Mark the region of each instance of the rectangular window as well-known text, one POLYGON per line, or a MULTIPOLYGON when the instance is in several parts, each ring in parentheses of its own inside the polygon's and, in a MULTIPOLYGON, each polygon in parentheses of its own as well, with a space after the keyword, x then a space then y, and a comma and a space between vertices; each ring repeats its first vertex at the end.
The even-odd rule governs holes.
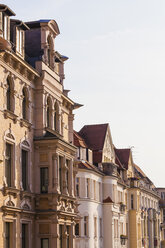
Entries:
POLYGON ((97 217, 94 217, 94 237, 97 237, 97 217))
POLYGON ((7 143, 6 144, 5 162, 5 175, 8 187, 11 187, 12 185, 12 145, 7 143))
POLYGON ((28 188, 28 152, 24 150, 22 150, 22 185, 24 190, 27 190, 28 188))
POLYGON ((102 186, 100 182, 99 183, 99 200, 101 203, 102 199, 102 186))
POLYGON ((19 52, 22 56, 23 54, 23 43, 24 35, 24 31, 20 29, 17 29, 16 36, 17 36, 16 43, 16 48, 17 52, 19 52))
POLYGON ((132 193, 131 196, 131 209, 134 209, 134 197, 132 193))
POLYGON ((66 175, 66 181, 67 189, 69 192, 69 171, 70 167, 69 164, 70 166, 70 161, 68 160, 66 160, 66 164, 68 169, 67 168, 66 175))
POLYGON ((62 193, 62 165, 63 159, 60 155, 59 158, 59 180, 60 190, 62 193))
POLYGON ((67 232, 67 246, 65 247, 69 248, 70 247, 69 243, 69 239, 70 235, 69 236, 70 232, 69 234, 70 227, 68 226, 66 226, 67 232))
POLYGON ((88 199, 89 197, 89 180, 91 179, 87 178, 86 179, 86 195, 88 199))
POLYGON ((99 222, 100 226, 100 236, 101 238, 103 233, 102 230, 102 218, 100 218, 99 220, 100 224, 99 222))
POLYGON ((46 167, 42 167, 44 168, 40 168, 40 181, 41 193, 48 193, 48 168, 46 167))
POLYGON ((63 241, 62 243, 63 237, 63 226, 61 225, 59 225, 59 248, 63 248, 63 241))
POLYGON ((80 228, 79 223, 76 223, 75 228, 75 236, 80 236, 80 228))
POLYGON ((94 200, 96 200, 96 181, 94 179, 93 183, 94 191, 94 200))
POLYGON ((28 241, 29 243, 28 234, 28 224, 22 224, 22 247, 20 248, 28 248, 28 241))
POLYGON ((5 225, 5 248, 12 248, 12 223, 10 222, 6 222, 5 225))
POLYGON ((49 248, 49 239, 47 238, 41 238, 41 248, 49 248))
POLYGON ((88 216, 84 216, 84 236, 88 236, 88 216))
POLYGON ((79 197, 80 196, 79 191, 79 185, 80 181, 79 178, 76 178, 76 196, 79 197))

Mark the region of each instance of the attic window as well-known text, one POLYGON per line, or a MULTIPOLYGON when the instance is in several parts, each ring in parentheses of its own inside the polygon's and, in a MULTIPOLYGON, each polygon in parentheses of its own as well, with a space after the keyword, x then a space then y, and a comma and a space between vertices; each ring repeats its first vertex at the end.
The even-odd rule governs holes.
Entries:
POLYGON ((24 36, 24 31, 18 28, 17 27, 16 36, 16 49, 19 54, 23 55, 23 50, 24 36))

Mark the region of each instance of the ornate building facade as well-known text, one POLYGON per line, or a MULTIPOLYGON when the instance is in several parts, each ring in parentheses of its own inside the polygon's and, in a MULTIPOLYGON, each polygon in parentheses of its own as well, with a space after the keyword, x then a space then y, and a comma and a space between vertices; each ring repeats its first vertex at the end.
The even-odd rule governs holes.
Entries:
POLYGON ((136 248, 151 248, 160 247, 161 241, 160 229, 161 225, 161 220, 159 204, 160 197, 154 185, 144 173, 133 161, 131 149, 118 149, 114 147, 110 132, 109 124, 99 124, 97 125, 85 125, 78 133, 74 132, 74 143, 77 147, 78 171, 76 178, 76 186, 79 208, 80 219, 76 226, 76 248, 90 247, 105 248, 117 248, 121 247, 136 248), (90 188, 90 193, 88 192, 90 188))
POLYGON ((68 58, 55 51, 54 44, 55 37, 60 33, 57 23, 53 20, 43 20, 25 23, 19 20, 11 19, 15 14, 7 5, 0 4, 0 95, 1 99, 0 106, 0 120, 1 124, 0 133, 0 187, 1 191, 0 204, 1 209, 0 214, 1 219, 0 230, 0 247, 9 248, 29 248, 33 247, 50 248, 70 248, 74 247, 74 225, 77 218, 77 209, 74 186, 75 176, 75 171, 74 160, 76 149, 73 143, 73 111, 78 105, 73 102, 68 96, 63 84, 64 78, 64 63, 68 58))

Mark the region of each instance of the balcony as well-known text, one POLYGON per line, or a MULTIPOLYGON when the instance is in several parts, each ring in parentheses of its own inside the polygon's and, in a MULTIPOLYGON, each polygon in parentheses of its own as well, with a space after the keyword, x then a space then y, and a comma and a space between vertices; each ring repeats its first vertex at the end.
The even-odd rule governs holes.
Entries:
POLYGON ((122 234, 121 236, 120 234, 120 237, 121 245, 126 245, 126 242, 128 238, 127 236, 122 234))

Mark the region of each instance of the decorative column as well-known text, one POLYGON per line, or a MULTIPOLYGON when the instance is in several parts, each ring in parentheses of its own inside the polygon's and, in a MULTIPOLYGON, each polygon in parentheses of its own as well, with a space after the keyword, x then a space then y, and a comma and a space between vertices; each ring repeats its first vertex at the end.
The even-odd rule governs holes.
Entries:
POLYGON ((75 248, 75 234, 74 236, 75 232, 75 223, 73 222, 70 227, 69 234, 70 238, 69 243, 69 247, 71 248, 75 248))
POLYGON ((69 126, 69 135, 68 133, 69 137, 69 141, 72 145, 73 143, 73 125, 74 115, 73 114, 69 114, 68 122, 69 126))

